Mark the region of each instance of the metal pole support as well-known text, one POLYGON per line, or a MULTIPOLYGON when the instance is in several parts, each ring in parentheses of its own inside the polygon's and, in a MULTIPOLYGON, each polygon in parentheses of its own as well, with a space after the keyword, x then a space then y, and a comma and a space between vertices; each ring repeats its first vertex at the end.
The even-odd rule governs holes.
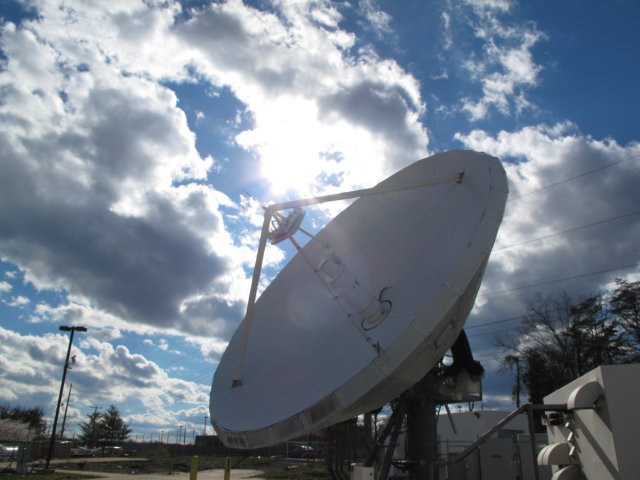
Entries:
POLYGON ((230 480, 231 460, 231 458, 226 456, 225 461, 224 476, 224 480, 230 480))
POLYGON ((191 460, 190 480, 197 480, 198 468, 198 456, 193 456, 191 460))

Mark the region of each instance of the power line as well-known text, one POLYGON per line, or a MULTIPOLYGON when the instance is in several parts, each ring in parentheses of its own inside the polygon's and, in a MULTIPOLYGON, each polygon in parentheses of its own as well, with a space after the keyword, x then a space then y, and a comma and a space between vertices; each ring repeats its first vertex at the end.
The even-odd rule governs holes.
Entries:
MULTIPOLYGON (((519 196, 510 198, 509 201, 516 200, 569 182, 624 163, 636 158, 640 157, 639 153, 622 160, 614 162, 554 183, 526 193, 519 196)), ((523 241, 504 247, 492 250, 496 252, 504 250, 520 245, 572 232, 613 221, 638 214, 640 210, 583 225, 562 231, 523 241)), ((633 264, 595 272, 591 272, 563 278, 497 291, 489 292, 478 296, 487 296, 500 294, 574 279, 605 273, 617 270, 635 267, 640 264, 633 264)), ((197 383, 201 378, 210 375, 210 366, 192 373, 192 374, 182 379, 184 381, 197 383)), ((510 318, 473 325, 465 328, 468 329, 477 328, 516 320, 524 318, 524 315, 510 318)), ((181 359, 177 359, 160 368, 164 369, 181 359)), ((485 335, 499 332, 488 332, 471 335, 472 336, 485 335)))
POLYGON ((640 266, 640 262, 635 264, 632 264, 599 271, 591 272, 568 277, 552 280, 541 282, 534 284, 516 287, 509 289, 502 290, 490 292, 485 293, 478 296, 487 296, 511 292, 528 288, 550 284, 594 275, 611 272, 613 271, 626 269, 635 267, 640 266))
POLYGON ((213 374, 211 370, 211 366, 207 365, 207 366, 195 372, 192 372, 191 375, 186 376, 182 379, 183 381, 192 382, 196 383, 196 380, 210 375, 212 376, 213 374))
POLYGON ((521 316, 512 317, 504 319, 477 324, 470 326, 465 326, 465 330, 487 326, 501 323, 505 323, 510 321, 519 320, 523 319, 526 316, 522 315, 519 315, 521 316))
POLYGON ((516 326, 508 328, 504 328, 500 330, 493 330, 489 332, 476 333, 468 335, 469 338, 494 334, 504 333, 502 332, 514 330, 520 328, 520 324, 516 326))
POLYGON ((533 194, 561 185, 568 182, 603 170, 629 161, 635 158, 640 157, 640 153, 631 156, 625 159, 602 166, 597 168, 560 181, 520 195, 520 196, 509 198, 508 201, 514 201, 533 194))
MULTIPOLYGON (((639 214, 640 210, 636 210, 625 214, 600 220, 565 230, 518 242, 504 247, 493 249, 493 252, 497 252, 528 243, 541 240, 560 235, 603 224, 624 218, 639 214)), ((489 292, 478 296, 487 296, 510 292, 569 280, 634 267, 640 264, 633 264, 620 267, 566 277, 512 288, 498 291, 489 292)), ((617 162, 612 163, 555 183, 527 193, 511 199, 514 200, 566 183, 570 181, 605 169, 631 160, 640 156, 640 154, 636 154, 617 162)), ((523 319, 527 315, 522 315, 494 321, 486 322, 469 326, 464 326, 466 330, 504 323, 523 319)), ((499 332, 495 331, 469 335, 474 336, 486 335, 499 332)), ((507 330, 515 329, 519 327, 512 327, 507 330)))
POLYGON ((513 247, 556 236, 576 231, 594 226, 599 225, 624 218, 635 215, 640 214, 640 209, 632 212, 625 214, 586 224, 569 229, 549 234, 535 238, 515 243, 511 245, 499 248, 493 249, 492 252, 497 252, 505 250, 513 247))

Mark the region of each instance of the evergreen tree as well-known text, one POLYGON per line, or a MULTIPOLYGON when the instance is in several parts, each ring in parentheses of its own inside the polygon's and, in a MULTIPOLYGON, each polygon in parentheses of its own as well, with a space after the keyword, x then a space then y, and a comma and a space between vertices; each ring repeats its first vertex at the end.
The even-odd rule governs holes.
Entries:
POLYGON ((124 422, 124 421, 120 416, 118 409, 112 404, 107 411, 103 414, 101 419, 104 444, 108 446, 122 446, 125 440, 129 437, 131 430, 124 422))
POLYGON ((100 420, 102 415, 96 411, 88 416, 88 421, 84 422, 80 425, 81 431, 80 438, 88 448, 97 448, 101 443, 102 436, 100 420))
POLYGON ((131 429, 125 424, 119 413, 118 408, 112 405, 105 412, 99 413, 97 410, 88 416, 88 420, 80 425, 82 431, 80 438, 85 444, 89 448, 112 446, 122 446, 131 433, 131 429))

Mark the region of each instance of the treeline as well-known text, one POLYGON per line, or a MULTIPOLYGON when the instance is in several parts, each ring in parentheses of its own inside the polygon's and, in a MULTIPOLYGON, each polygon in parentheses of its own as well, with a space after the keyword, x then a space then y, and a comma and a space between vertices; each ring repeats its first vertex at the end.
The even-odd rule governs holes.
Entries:
POLYGON ((38 407, 26 409, 18 407, 10 408, 6 406, 0 406, 0 420, 7 420, 23 424, 30 432, 30 437, 35 438, 43 435, 46 428, 46 422, 44 419, 44 414, 42 409, 38 407))
POLYGON ((0 406, 0 419, 8 419, 21 422, 26 423, 33 428, 37 428, 45 424, 43 418, 44 414, 42 409, 38 407, 35 408, 25 409, 19 407, 7 408, 9 407, 0 406))
POLYGON ((502 351, 501 361, 504 369, 515 370, 516 382, 513 388, 513 398, 519 406, 521 397, 526 393, 530 403, 542 403, 545 396, 596 367, 604 365, 640 362, 640 283, 616 278, 616 289, 612 292, 594 294, 575 303, 566 293, 553 296, 537 295, 529 301, 527 306, 528 314, 522 322, 522 326, 513 334, 500 334, 496 342, 502 351))
MULTIPOLYGON (((96 411, 88 416, 88 420, 80 425, 82 433, 79 438, 90 448, 110 446, 122 446, 131 433, 131 429, 125 424, 116 406, 112 405, 106 411, 100 412, 96 411)), ((44 438, 47 426, 42 409, 38 407, 27 409, 16 407, 10 408, 6 406, 0 406, 0 438, 11 439, 44 438)))

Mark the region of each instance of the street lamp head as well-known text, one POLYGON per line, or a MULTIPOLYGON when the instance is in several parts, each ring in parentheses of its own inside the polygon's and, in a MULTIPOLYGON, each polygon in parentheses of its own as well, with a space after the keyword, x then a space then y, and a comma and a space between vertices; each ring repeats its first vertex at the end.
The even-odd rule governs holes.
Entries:
POLYGON ((60 325, 59 330, 64 331, 72 331, 85 332, 87 331, 87 327, 81 326, 61 326, 60 325))

